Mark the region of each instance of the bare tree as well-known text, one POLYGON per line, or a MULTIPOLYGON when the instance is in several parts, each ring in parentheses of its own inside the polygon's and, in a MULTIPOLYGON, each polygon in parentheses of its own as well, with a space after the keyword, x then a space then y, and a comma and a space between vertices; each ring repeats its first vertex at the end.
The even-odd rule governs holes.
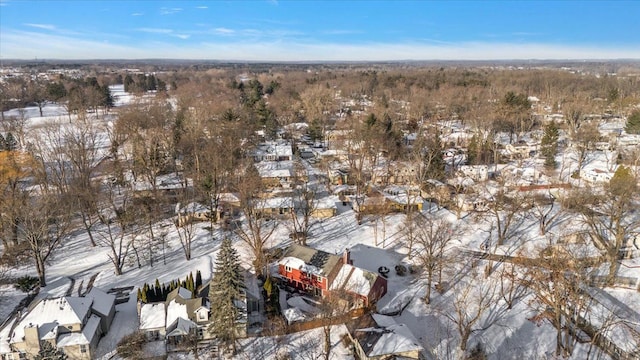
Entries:
POLYGON ((575 132, 573 139, 573 144, 577 153, 578 159, 578 172, 582 169, 586 159, 589 151, 592 147, 595 141, 597 141, 600 137, 600 133, 595 123, 586 123, 579 127, 575 132))
POLYGON ((452 241, 456 239, 459 233, 456 227, 444 219, 428 217, 418 213, 413 219, 413 224, 408 225, 412 228, 410 244, 415 243, 414 258, 425 271, 426 283, 426 292, 424 300, 428 305, 431 300, 431 292, 434 276, 438 276, 438 282, 441 282, 441 275, 442 268, 451 260, 446 256, 446 252, 452 241))
POLYGON ((63 152, 69 163, 69 186, 71 192, 77 194, 77 202, 76 207, 81 216, 82 222, 89 237, 92 246, 97 246, 94 239, 93 228, 98 221, 97 214, 97 194, 101 192, 100 185, 95 183, 94 178, 98 166, 101 160, 99 153, 99 130, 93 123, 80 116, 77 121, 70 126, 63 127, 63 152))
POLYGON ((530 208, 530 202, 522 194, 514 193, 508 193, 503 183, 488 205, 489 210, 487 213, 493 220, 497 234, 497 245, 503 245, 509 237, 513 236, 513 231, 517 228, 517 224, 523 219, 522 215, 524 210, 530 208))
POLYGON ((195 203, 188 203, 181 209, 179 203, 176 207, 177 213, 177 219, 173 223, 178 234, 181 246, 187 261, 191 260, 192 254, 192 243, 195 236, 195 211, 196 213, 195 203))
POLYGON ((602 251, 606 259, 610 263, 608 278, 609 285, 613 282, 617 271, 620 252, 630 239, 639 233, 640 222, 631 210, 637 207, 637 199, 638 189, 636 180, 630 169, 623 166, 620 166, 605 189, 604 193, 596 194, 585 191, 573 193, 570 205, 579 213, 583 222, 589 229, 589 235, 594 245, 602 251))
POLYGON ((567 246, 555 245, 542 250, 538 261, 538 265, 529 267, 527 273, 528 279, 526 283, 536 298, 534 303, 539 305, 544 316, 549 319, 556 329, 556 356, 571 356, 576 340, 577 325, 579 321, 579 315, 588 308, 587 297, 583 296, 581 289, 588 280, 589 276, 585 255, 573 252, 567 246))
POLYGON ((507 305, 507 309, 512 309, 515 303, 527 295, 529 290, 527 286, 528 282, 526 278, 526 274, 521 274, 516 265, 512 263, 504 262, 501 267, 500 274, 499 272, 500 279, 499 296, 504 300, 507 305))
POLYGON ((532 211, 533 216, 537 219, 540 235, 544 236, 547 232, 564 213, 560 201, 550 192, 544 195, 539 195, 533 196, 532 202, 533 206, 532 211))
POLYGON ((325 360, 329 360, 331 351, 331 331, 333 326, 345 321, 344 315, 348 313, 351 307, 352 301, 352 295, 348 294, 345 290, 335 290, 321 299, 319 306, 319 312, 318 316, 322 325, 323 335, 323 354, 325 360))
POLYGON ((292 199, 295 211, 291 212, 293 228, 294 240, 302 245, 306 245, 306 241, 311 229, 316 222, 311 215, 316 211, 318 203, 317 194, 317 188, 318 184, 310 184, 308 180, 308 176, 305 169, 297 161, 294 165, 294 181, 293 179, 294 188, 292 194, 292 199))
POLYGON ((242 179, 237 182, 237 188, 240 199, 240 210, 244 217, 244 224, 236 229, 236 233, 246 245, 248 245, 254 258, 254 264, 257 276, 260 276, 264 274, 266 264, 265 253, 267 244, 277 227, 277 220, 265 214, 262 208, 266 201, 265 199, 259 197, 264 185, 262 183, 256 168, 251 164, 247 164, 243 170, 244 173, 239 175, 242 179))
POLYGON ((136 215, 131 209, 131 204, 130 191, 126 191, 120 197, 115 193, 114 189, 110 189, 101 210, 98 214, 102 227, 97 238, 98 245, 106 247, 110 250, 108 256, 114 267, 115 275, 121 275, 128 255, 133 245, 134 239, 133 233, 136 215))
POLYGON ((486 330, 500 320, 499 304, 495 301, 497 296, 495 283, 486 281, 478 281, 472 277, 467 284, 462 284, 454 289, 455 293, 452 299, 452 310, 443 312, 443 315, 454 324, 460 337, 460 350, 466 351, 469 339, 472 334, 486 330))
POLYGON ((32 193, 29 197, 22 205, 18 219, 18 225, 22 234, 28 245, 28 249, 30 254, 33 258, 41 287, 46 286, 46 268, 48 260, 71 230, 71 212, 69 208, 69 200, 62 194, 46 190, 42 187, 39 193, 32 193))

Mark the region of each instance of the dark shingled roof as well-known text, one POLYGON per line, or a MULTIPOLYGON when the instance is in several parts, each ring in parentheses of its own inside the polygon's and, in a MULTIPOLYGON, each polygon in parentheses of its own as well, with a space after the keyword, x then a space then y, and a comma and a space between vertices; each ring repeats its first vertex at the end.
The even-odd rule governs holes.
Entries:
POLYGON ((323 274, 328 275, 341 261, 341 256, 328 253, 323 251, 300 245, 292 244, 286 251, 284 255, 286 257, 293 257, 301 260, 308 264, 323 270, 323 274))

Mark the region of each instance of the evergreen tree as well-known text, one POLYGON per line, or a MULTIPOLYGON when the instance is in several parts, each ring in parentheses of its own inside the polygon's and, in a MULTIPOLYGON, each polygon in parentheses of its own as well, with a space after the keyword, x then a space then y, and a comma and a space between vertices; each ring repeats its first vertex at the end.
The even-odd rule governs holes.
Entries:
POLYGON ((135 84, 134 80, 130 74, 127 74, 124 79, 124 90, 127 92, 132 92, 134 91, 133 86, 135 84))
POLYGON ((197 270, 196 275, 195 283, 195 287, 198 288, 202 285, 202 276, 200 270, 197 270))
POLYGON ((1 133, 0 134, 0 151, 4 151, 7 150, 6 142, 4 137, 3 137, 1 133))
POLYGON ((444 180, 445 176, 445 163, 442 152, 443 148, 440 137, 437 132, 425 151, 424 155, 423 160, 426 170, 426 172, 430 178, 438 180, 444 180))
POLYGON ((479 143, 476 135, 474 134, 471 138, 468 145, 467 158, 467 162, 469 165, 473 165, 477 164, 478 156, 479 150, 478 152, 479 144, 479 143))
POLYGON ((146 89, 149 90, 157 90, 157 81, 155 75, 151 74, 153 75, 149 75, 146 79, 146 89))
POLYGON ((555 169, 556 165, 555 157, 557 152, 559 133, 557 126, 553 122, 546 126, 544 131, 544 135, 541 141, 541 153, 545 160, 545 166, 549 169, 555 169))
POLYGON ((146 303, 149 301, 150 295, 150 291, 149 286, 146 282, 143 286, 142 291, 142 301, 146 303))
POLYGON ((99 88, 102 94, 102 103, 101 105, 107 108, 110 108, 114 106, 114 101, 113 96, 112 96, 108 85, 105 84, 99 88))
POLYGON ((640 110, 636 110, 628 117, 626 127, 625 129, 627 133, 632 134, 640 134, 640 110))
POLYGON ((67 95, 67 92, 62 82, 51 82, 47 84, 47 93, 50 98, 54 101, 58 101, 63 98, 67 95))
POLYGON ((18 143, 14 136, 10 131, 9 133, 7 133, 5 140, 5 144, 4 146, 5 150, 12 151, 16 150, 18 146, 18 143))
POLYGON ((37 355, 34 358, 34 360, 66 360, 67 358, 66 354, 62 350, 55 347, 48 341, 41 341, 41 348, 37 355))
POLYGON ((166 82, 160 79, 157 79, 157 91, 160 92, 166 92, 167 88, 167 86, 166 82))
POLYGON ((244 280, 238 255, 231 242, 228 238, 223 240, 221 247, 215 262, 216 266, 210 285, 209 297, 210 303, 216 305, 211 307, 211 322, 209 326, 208 331, 215 336, 218 340, 227 345, 231 345, 234 353, 236 349, 236 321, 240 315, 240 310, 234 305, 234 300, 241 298, 244 287, 244 280))

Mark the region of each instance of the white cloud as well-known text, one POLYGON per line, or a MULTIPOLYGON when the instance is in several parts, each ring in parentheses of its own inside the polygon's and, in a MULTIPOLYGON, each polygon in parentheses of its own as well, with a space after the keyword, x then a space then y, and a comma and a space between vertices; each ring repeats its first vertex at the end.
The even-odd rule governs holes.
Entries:
POLYGON ((132 13, 131 16, 142 16, 145 14, 143 13, 139 13, 135 12, 137 13, 132 13))
POLYGON ((343 30, 337 29, 335 30, 326 30, 322 32, 323 34, 328 35, 345 35, 360 34, 364 33, 362 31, 354 30, 343 30))
POLYGON ((160 14, 163 15, 168 15, 177 13, 183 11, 183 9, 181 8, 172 8, 162 7, 160 10, 160 14))
POLYGON ((235 33, 235 30, 222 27, 219 27, 214 29, 214 32, 220 34, 231 34, 235 33))
POLYGON ((208 9, 208 6, 197 6, 196 9, 208 9))
POLYGON ((156 28, 138 28, 134 30, 148 33, 163 34, 169 34, 173 32, 173 30, 172 29, 156 28))
MULTIPOLYGON (((640 58, 640 46, 610 47, 553 45, 529 43, 529 44, 475 42, 448 44, 405 43, 401 44, 378 43, 360 44, 306 43, 282 41, 222 42, 197 43, 192 41, 186 41, 178 43, 168 41, 127 45, 88 40, 76 36, 45 34, 36 32, 7 30, 3 29, 3 37, 0 43, 0 52, 3 58, 27 59, 36 57, 41 58, 72 59, 122 59, 167 58, 270 61, 373 61, 396 60, 494 60, 539 59, 597 59, 640 58)), ((169 29, 146 29, 162 33, 185 40, 187 35, 175 33, 169 29)))
POLYGON ((172 35, 172 36, 185 40, 190 38, 190 35, 186 34, 176 34, 172 35))
POLYGON ((56 26, 50 24, 46 24, 28 23, 23 24, 23 25, 31 27, 36 28, 47 30, 56 30, 56 26))

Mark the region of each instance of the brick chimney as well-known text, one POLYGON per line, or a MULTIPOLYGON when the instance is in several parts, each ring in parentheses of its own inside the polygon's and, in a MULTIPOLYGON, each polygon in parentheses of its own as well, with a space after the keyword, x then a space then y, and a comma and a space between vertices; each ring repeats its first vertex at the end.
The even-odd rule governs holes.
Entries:
POLYGON ((347 248, 346 247, 343 253, 342 260, 343 265, 344 264, 348 264, 352 265, 353 263, 353 262, 350 257, 350 250, 347 248))

